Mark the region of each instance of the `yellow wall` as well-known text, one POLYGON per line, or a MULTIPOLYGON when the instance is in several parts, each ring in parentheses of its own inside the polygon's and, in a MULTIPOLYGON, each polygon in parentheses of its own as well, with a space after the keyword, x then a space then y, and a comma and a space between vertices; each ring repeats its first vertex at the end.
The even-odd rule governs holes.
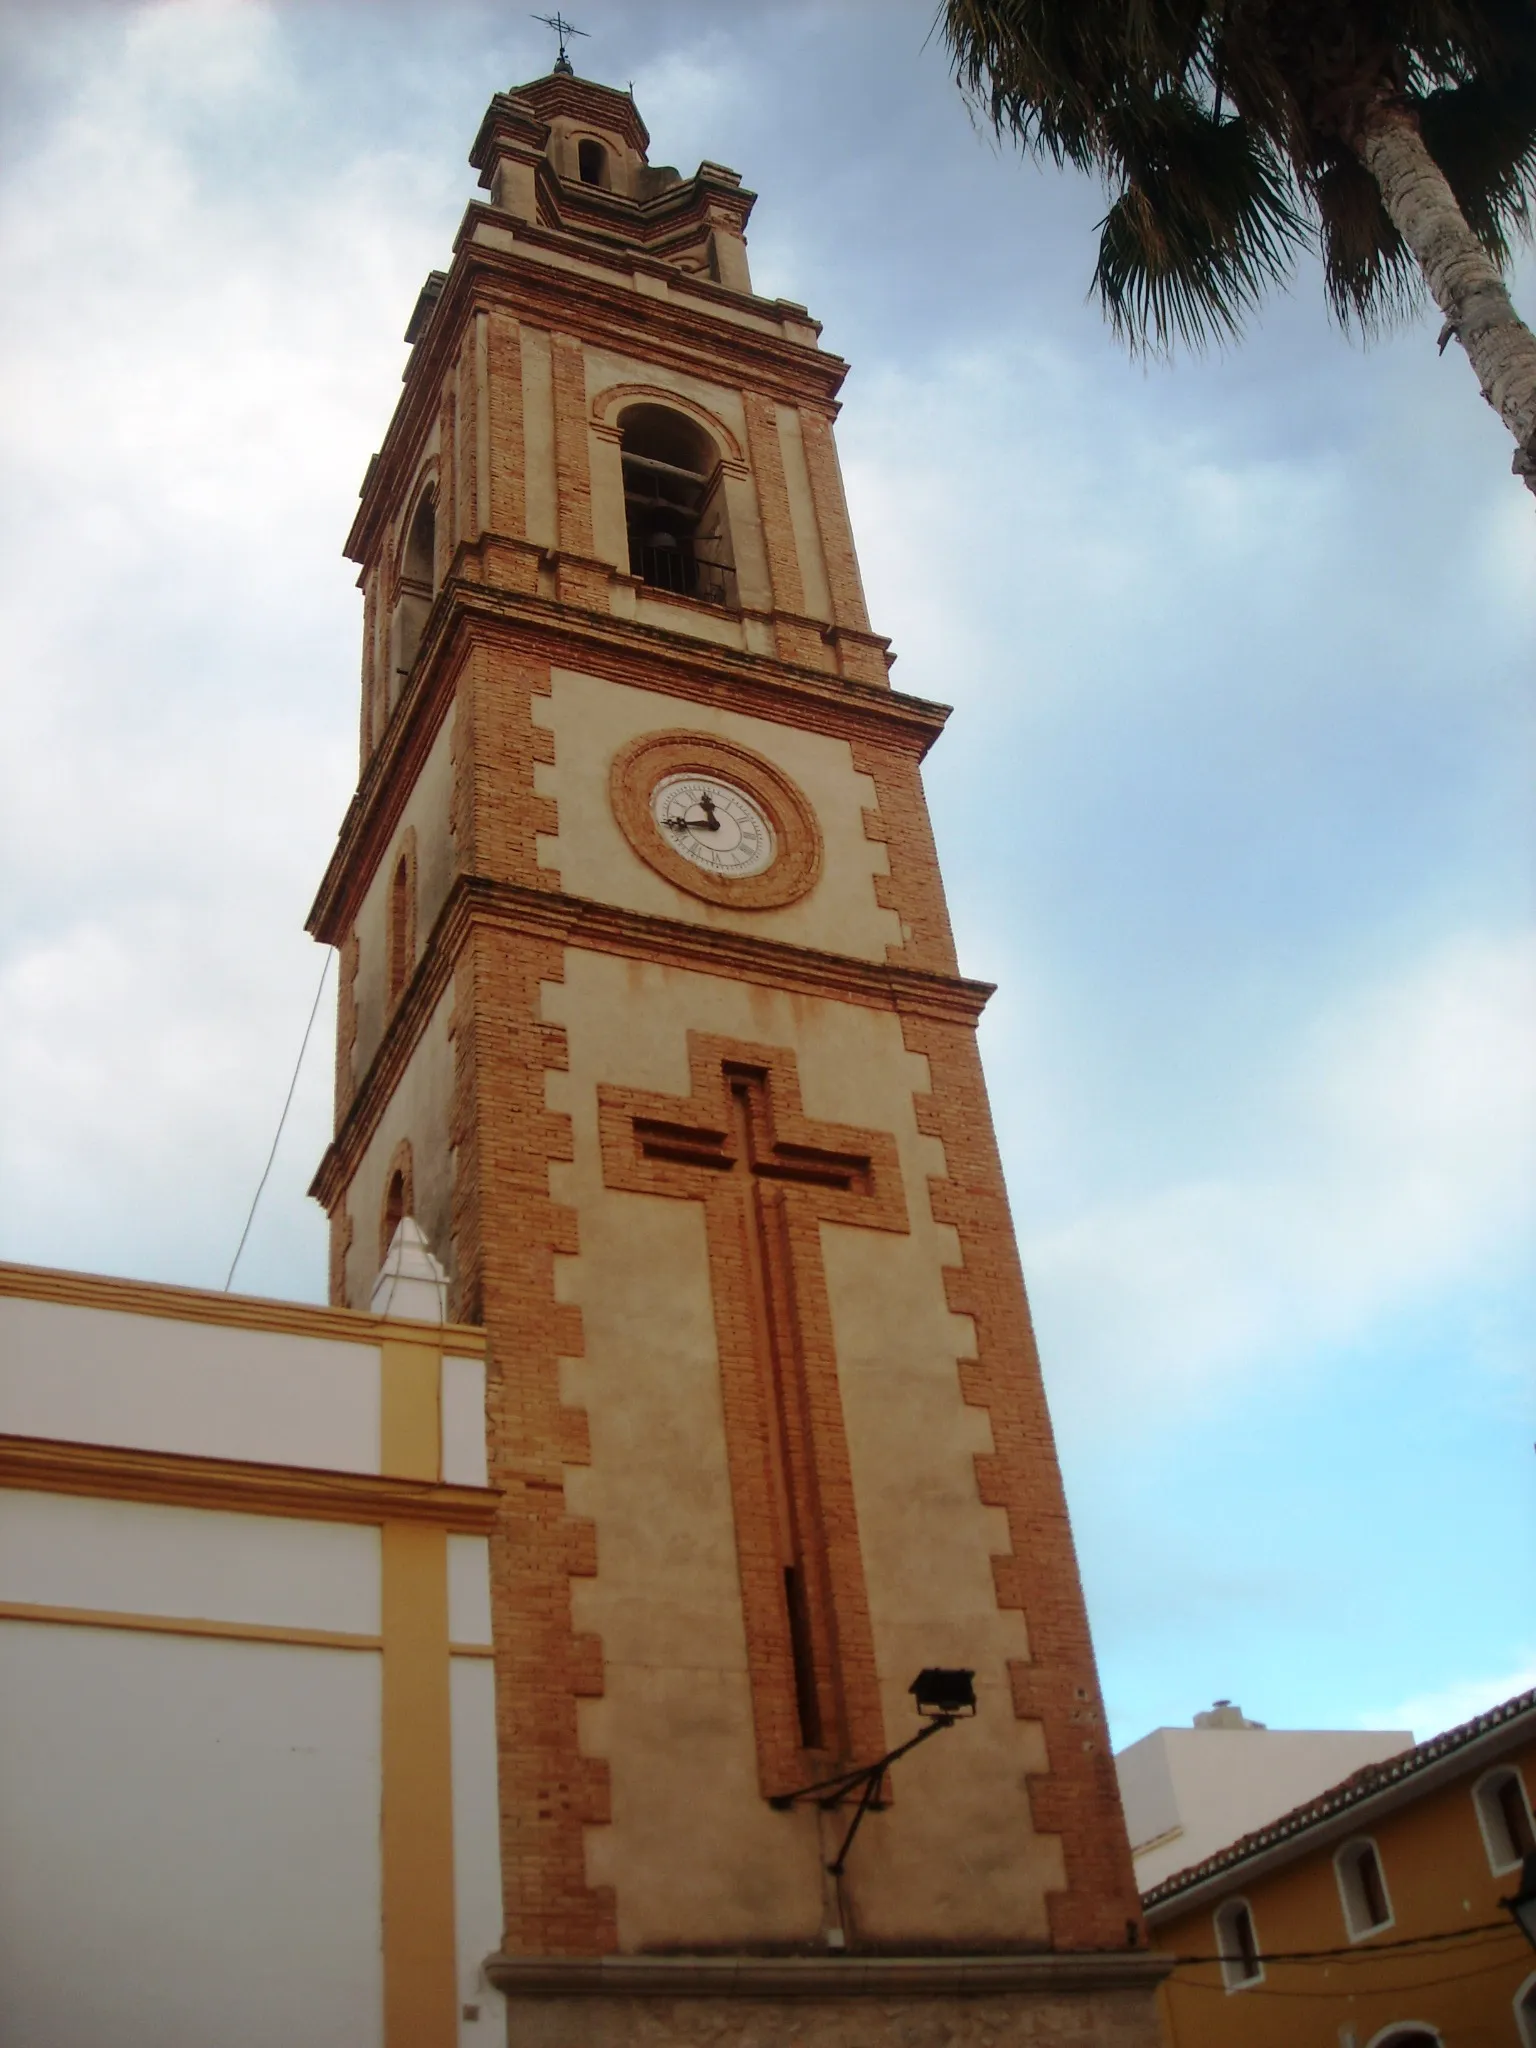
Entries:
MULTIPOLYGON (((1383 2028, 1410 2021, 1438 2029, 1448 2048, 1512 2048, 1518 2040, 1511 2001, 1536 1964, 1536 1957, 1496 1902, 1514 1887, 1515 1874, 1493 1872, 1476 1813, 1472 1788, 1491 1763, 1483 1756, 1465 1775, 1374 1819, 1362 1812, 1359 1825, 1305 1850, 1273 1873, 1247 1882, 1239 1866, 1221 1896, 1195 1910, 1154 1920, 1153 1944, 1166 1953, 1209 1956, 1217 1949, 1212 1915, 1224 1898, 1243 1897, 1249 1905, 1261 1954, 1344 1948, 1346 1955, 1313 1962, 1267 1962, 1262 1983, 1228 1992, 1216 1964, 1181 1967, 1160 1996, 1169 2048, 1295 2048, 1314 2041, 1321 2048, 1368 2048, 1383 2028), (1352 1945, 1332 1861, 1342 1844, 1361 1835, 1374 1840, 1394 1915, 1391 1926, 1352 1945), (1476 1927, 1499 1922, 1492 1934, 1413 1952, 1388 1946, 1412 1937, 1476 1927)), ((1521 1767, 1528 1795, 1536 1790, 1535 1739, 1495 1760, 1521 1767)))

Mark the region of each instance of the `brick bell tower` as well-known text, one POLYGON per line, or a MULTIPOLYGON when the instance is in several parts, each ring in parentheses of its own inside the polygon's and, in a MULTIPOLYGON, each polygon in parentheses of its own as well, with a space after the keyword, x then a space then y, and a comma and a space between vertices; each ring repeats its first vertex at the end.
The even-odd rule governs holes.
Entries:
MULTIPOLYGON (((974 1035, 987 989, 958 974, 918 768, 947 714, 888 686, 888 644, 869 629, 832 435, 843 365, 802 306, 753 296, 743 232, 753 201, 732 170, 655 168, 633 99, 561 69, 492 101, 470 155, 485 190, 412 314, 404 387, 347 543, 364 595, 360 780, 309 924, 342 958, 335 1133, 313 1187, 332 1219, 332 1300, 363 1307, 396 1222, 411 1213, 450 1273, 453 1313, 488 1330, 493 1477, 503 1499, 492 1567, 506 1932, 488 1974, 511 1998, 511 2039, 599 2048, 632 2040, 886 2040, 897 2009, 925 2014, 923 2041, 1153 2042, 1153 1991, 1068 1523, 974 1035), (829 1871, 855 1810, 784 1797, 877 1760, 922 1728, 908 1687, 922 1668, 973 1671, 978 1710, 894 1765, 837 1874, 829 1871)), ((460 2038, 449 1985, 440 2040, 460 2038)))

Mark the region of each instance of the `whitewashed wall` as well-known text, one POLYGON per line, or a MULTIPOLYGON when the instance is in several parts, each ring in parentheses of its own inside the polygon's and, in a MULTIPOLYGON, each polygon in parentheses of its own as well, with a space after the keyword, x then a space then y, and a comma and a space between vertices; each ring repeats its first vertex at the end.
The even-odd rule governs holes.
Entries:
MULTIPOLYGON (((417 2048, 386 2027, 381 1826, 385 1638, 381 1636, 382 1528, 366 1521, 112 1497, 110 1479, 70 1491, 69 1446, 114 1446, 175 1455, 178 1478, 205 1460, 235 1459, 344 1475, 380 1475, 383 1345, 394 1332, 374 1318, 292 1308, 283 1328, 239 1326, 240 1304, 178 1297, 171 1315, 112 1305, 112 1285, 69 1276, 93 1301, 39 1299, 39 1276, 0 1267, 0 2044, 26 2048, 417 2048), (54 1477, 28 1485, 24 1460, 42 1438, 65 1447, 54 1477)), ((450 2039, 467 2048, 505 2038, 504 2006, 479 1967, 500 1942, 501 1906, 487 1540, 483 1534, 450 1533, 443 1542, 457 1975, 450 2039)), ((483 1361, 451 1351, 438 1360, 440 1479, 464 1489, 485 1486, 483 1361)))

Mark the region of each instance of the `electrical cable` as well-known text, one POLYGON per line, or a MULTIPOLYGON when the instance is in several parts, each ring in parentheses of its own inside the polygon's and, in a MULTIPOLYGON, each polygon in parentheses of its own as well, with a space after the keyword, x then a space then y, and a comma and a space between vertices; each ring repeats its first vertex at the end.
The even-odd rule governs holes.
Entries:
MULTIPOLYGON (((1360 1990, 1359 1996, 1406 1995, 1468 1981, 1510 1969, 1510 1958, 1501 1958, 1470 1969, 1434 1978, 1388 1983, 1360 1990)), ((1313 1988, 1297 1988, 1264 1985, 1261 1991, 1254 1988, 1264 1998, 1337 1999, 1343 1994, 1343 1985, 1336 1984, 1313 1988)), ((1178 1989, 1220 1992, 1226 1997, 1232 1988, 1223 1983, 1210 1983, 1193 1980, 1178 1980, 1178 1989)))
POLYGON ((235 1271, 244 1248, 282 1136, 318 1011, 331 961, 331 949, 327 948, 318 985, 274 1138, 222 1290, 230 1291, 235 1271))
MULTIPOLYGON (((1515 1931, 1510 1921, 1497 1921, 1383 1942, 1374 1942, 1367 1946, 1356 1944, 1340 1947, 1280 1952, 1261 1952, 1262 1963, 1326 1961, 1369 1961, 1373 1956, 1458 1942, 1515 1931)), ((1231 1956, 1180 1954, 1175 1958, 1178 1966, 1210 1964, 1233 1960, 1231 1956)))

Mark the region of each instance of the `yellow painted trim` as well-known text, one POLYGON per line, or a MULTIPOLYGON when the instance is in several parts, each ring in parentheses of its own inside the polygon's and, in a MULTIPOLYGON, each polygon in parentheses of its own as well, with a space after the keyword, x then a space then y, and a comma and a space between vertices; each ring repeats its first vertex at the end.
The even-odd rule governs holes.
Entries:
POLYGON ((445 1532, 417 1524, 385 1523, 382 1534, 381 1622, 384 1643, 382 1719, 382 1861, 385 2048, 457 2048, 458 2026, 449 1671, 447 1540, 445 1532))
POLYGON ((455 1533, 486 1534, 494 1523, 497 1495, 490 1489, 406 1477, 340 1472, 0 1434, 0 1487, 139 1501, 213 1511, 257 1513, 294 1519, 376 1524, 392 1521, 424 1522, 455 1533))
POLYGON ((14 1621, 311 1647, 379 1652, 384 1646, 382 1636, 340 1631, 319 1630, 112 1610, 99 1610, 20 1601, 0 1601, 0 1622, 14 1621))
POLYGON ((66 1305, 299 1336, 376 1345, 395 1337, 432 1345, 453 1356, 484 1357, 487 1342, 483 1328, 459 1324, 436 1325, 375 1316, 366 1312, 240 1296, 150 1282, 0 1262, 0 1295, 66 1305))
MULTIPOLYGON (((336 1631, 312 1630, 113 1610, 98 1610, 20 1601, 0 1601, 0 1621, 101 1628, 137 1632, 376 1652, 383 1650, 383 1636, 336 1631)), ((449 1643, 449 1657, 489 1659, 495 1654, 490 1644, 449 1643)))
POLYGON ((437 1481, 441 1467, 441 1434, 440 1401, 441 1359, 437 1346, 389 1338, 381 1345, 380 1470, 391 1477, 437 1481))

